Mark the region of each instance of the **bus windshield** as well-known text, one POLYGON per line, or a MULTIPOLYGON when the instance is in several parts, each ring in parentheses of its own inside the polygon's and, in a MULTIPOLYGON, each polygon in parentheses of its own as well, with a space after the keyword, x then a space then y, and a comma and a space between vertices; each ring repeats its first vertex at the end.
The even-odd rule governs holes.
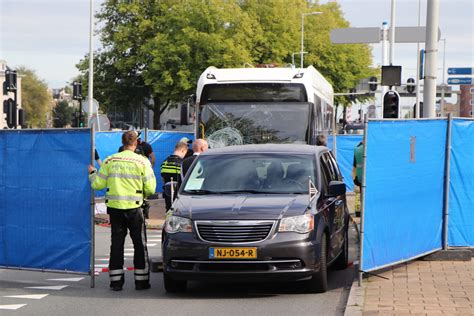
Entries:
POLYGON ((202 105, 210 103, 233 102, 308 102, 306 91, 303 84, 273 83, 235 83, 231 84, 208 84, 204 86, 201 97, 200 104, 202 105))
POLYGON ((207 104, 201 107, 199 129, 200 137, 204 138, 208 141, 211 148, 218 148, 233 145, 270 143, 295 143, 304 144, 308 143, 310 107, 310 103, 224 103, 220 104, 207 104))

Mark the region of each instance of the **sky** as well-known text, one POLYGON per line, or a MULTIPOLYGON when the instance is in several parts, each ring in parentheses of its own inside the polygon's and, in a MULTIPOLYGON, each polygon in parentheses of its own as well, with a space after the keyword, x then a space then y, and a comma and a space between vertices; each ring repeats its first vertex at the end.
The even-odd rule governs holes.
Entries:
MULTIPOLYGON (((46 81, 51 88, 64 87, 78 72, 75 66, 89 50, 89 0, 0 0, 0 59, 6 60, 11 69, 21 65, 35 69, 39 77, 46 81)), ((446 38, 446 67, 474 67, 474 0, 440 0, 440 15, 439 19, 442 38, 446 38)), ((391 0, 337 0, 352 27, 380 27, 384 21, 390 22, 391 0)), ((397 44, 394 53, 394 64, 403 66, 402 77, 404 82, 416 74, 416 44, 397 44)), ((396 0, 396 26, 418 26, 418 0, 396 0)), ((381 65, 381 44, 372 44, 374 66, 381 65)), ((421 0, 421 26, 426 24, 426 0, 421 0)), ((443 52, 441 45, 439 49, 438 66, 439 70, 438 77, 441 84, 443 52)), ((99 9, 102 0, 94 0, 95 11, 99 9)), ((317 23, 317 16, 307 19, 306 23, 317 23)), ((93 45, 96 49, 100 47, 100 41, 96 38, 93 45)), ((321 4, 336 0, 320 0, 321 4)))

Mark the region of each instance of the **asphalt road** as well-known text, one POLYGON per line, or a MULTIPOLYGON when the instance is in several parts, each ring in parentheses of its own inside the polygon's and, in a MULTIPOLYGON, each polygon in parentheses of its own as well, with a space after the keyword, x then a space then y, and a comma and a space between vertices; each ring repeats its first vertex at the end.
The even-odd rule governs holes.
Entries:
MULTIPOLYGON (((345 307, 354 274, 354 268, 350 267, 342 271, 329 270, 329 292, 322 294, 308 294, 301 291, 298 282, 288 283, 254 284, 214 284, 190 283, 186 293, 170 295, 165 292, 161 273, 151 273, 152 288, 144 291, 135 291, 133 281, 133 271, 126 271, 124 291, 114 292, 109 289, 108 273, 100 271, 107 266, 110 237, 110 228, 96 226, 96 271, 95 288, 90 288, 90 276, 11 270, 0 270, 0 315, 7 315, 140 315, 255 315, 342 315, 345 307)), ((152 257, 160 254, 160 232, 155 230, 148 233, 149 252, 152 257)), ((350 226, 350 260, 355 260, 356 248, 355 231, 350 226)), ((126 267, 132 267, 132 251, 126 251, 126 267)), ((132 249, 131 241, 127 236, 126 249, 132 249)))

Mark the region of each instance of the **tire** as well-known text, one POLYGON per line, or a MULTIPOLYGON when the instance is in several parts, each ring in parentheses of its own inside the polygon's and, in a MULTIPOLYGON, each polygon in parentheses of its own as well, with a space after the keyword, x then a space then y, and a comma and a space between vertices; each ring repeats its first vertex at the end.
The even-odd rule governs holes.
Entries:
POLYGON ((311 279, 307 281, 307 288, 309 292, 314 293, 322 293, 326 292, 328 288, 327 275, 327 238, 326 233, 322 233, 319 257, 319 265, 320 267, 318 272, 314 273, 311 279))
POLYGON ((346 269, 348 265, 349 251, 348 229, 346 229, 344 236, 344 240, 343 247, 342 245, 343 250, 339 255, 332 265, 335 269, 340 270, 346 269))
POLYGON ((165 274, 163 274, 164 281, 164 285, 166 292, 171 293, 181 293, 186 291, 187 283, 187 281, 183 280, 178 280, 172 279, 169 275, 165 274))

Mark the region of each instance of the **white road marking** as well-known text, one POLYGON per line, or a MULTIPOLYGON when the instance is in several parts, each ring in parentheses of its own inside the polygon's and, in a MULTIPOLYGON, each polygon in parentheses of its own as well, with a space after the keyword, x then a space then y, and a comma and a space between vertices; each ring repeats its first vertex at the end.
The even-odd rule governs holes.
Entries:
POLYGON ((0 310, 16 310, 22 307, 28 305, 26 304, 10 304, 8 305, 0 305, 0 310))
POLYGON ((108 267, 108 264, 95 264, 95 266, 94 264, 95 268, 104 268, 108 267))
POLYGON ((35 294, 31 295, 18 295, 4 296, 2 297, 9 298, 13 298, 30 299, 41 299, 49 295, 50 294, 35 294))
POLYGON ((161 242, 161 238, 159 239, 149 239, 148 242, 161 242))
POLYGON ((109 258, 101 258, 99 259, 95 259, 95 261, 109 261, 109 258))
POLYGON ((125 252, 134 251, 134 248, 125 248, 124 250, 125 252))
POLYGON ((134 253, 124 253, 124 256, 134 256, 134 253))
POLYGON ((61 290, 69 286, 67 285, 60 285, 56 286, 45 286, 29 287, 24 287, 30 289, 34 289, 51 290, 61 290))
POLYGON ((84 277, 79 277, 77 278, 62 278, 52 279, 48 279, 46 280, 53 281, 59 281, 74 282, 78 282, 84 279, 84 277))
POLYGON ((147 243, 147 247, 153 247, 157 245, 157 243, 147 243))

